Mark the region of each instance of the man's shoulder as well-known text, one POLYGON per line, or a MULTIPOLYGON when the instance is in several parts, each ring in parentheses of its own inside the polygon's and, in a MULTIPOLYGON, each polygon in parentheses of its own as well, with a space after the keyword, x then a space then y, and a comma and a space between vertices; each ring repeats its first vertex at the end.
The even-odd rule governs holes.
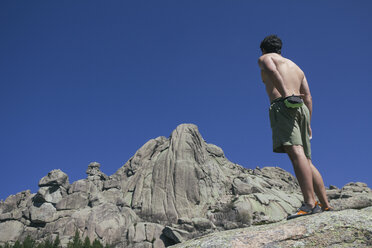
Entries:
POLYGON ((259 57, 259 62, 264 62, 269 60, 270 61, 274 61, 276 63, 281 63, 285 62, 290 61, 293 63, 292 61, 286 58, 279 54, 275 53, 268 53, 266 54, 265 54, 259 57))
POLYGON ((263 55, 262 55, 258 58, 258 62, 263 62, 264 58, 268 55, 265 54, 263 55))
POLYGON ((270 54, 265 54, 261 56, 260 56, 258 60, 258 64, 261 65, 268 62, 268 59, 271 59, 272 55, 271 57, 270 54))
POLYGON ((268 54, 264 54, 259 57, 259 61, 261 59, 262 60, 266 58, 269 58, 273 56, 273 53, 266 53, 268 54))

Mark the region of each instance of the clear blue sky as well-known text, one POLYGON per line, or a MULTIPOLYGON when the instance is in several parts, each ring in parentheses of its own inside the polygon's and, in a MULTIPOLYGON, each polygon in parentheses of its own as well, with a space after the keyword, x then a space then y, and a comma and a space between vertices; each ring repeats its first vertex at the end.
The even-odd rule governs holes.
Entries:
POLYGON ((106 174, 111 175, 120 167, 149 139, 168 135, 181 123, 196 123, 205 140, 221 147, 229 160, 248 168, 278 166, 294 172, 287 155, 272 153, 271 132, 268 116, 269 103, 260 77, 257 60, 260 55, 259 44, 267 34, 278 34, 283 40, 283 55, 297 63, 306 73, 313 97, 314 110, 312 123, 313 133, 312 149, 314 163, 322 173, 326 185, 342 186, 350 181, 362 181, 372 185, 372 138, 371 81, 372 1, 148 1, 8 1, 0 1, 0 163, 0 200, 27 188, 36 193, 38 180, 57 167, 68 174, 71 182, 86 177, 85 170, 90 162, 98 161, 106 174))

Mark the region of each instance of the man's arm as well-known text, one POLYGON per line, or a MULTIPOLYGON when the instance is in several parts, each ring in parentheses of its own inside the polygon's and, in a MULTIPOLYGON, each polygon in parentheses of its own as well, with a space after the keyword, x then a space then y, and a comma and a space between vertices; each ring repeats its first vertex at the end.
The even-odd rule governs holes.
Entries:
POLYGON ((271 57, 267 56, 265 56, 260 58, 258 62, 260 67, 265 73, 273 84, 276 89, 278 90, 282 97, 286 97, 290 95, 289 91, 286 88, 283 79, 271 57))
MULTIPOLYGON (((310 114, 310 120, 311 122, 312 112, 312 98, 308 84, 307 80, 304 74, 304 77, 301 83, 300 92, 301 95, 302 93, 302 97, 306 106, 308 107, 310 114)), ((312 138, 312 132, 311 125, 309 125, 309 134, 311 140, 312 138)))
POLYGON ((300 92, 300 94, 304 95, 302 97, 306 106, 308 107, 310 114, 310 118, 311 120, 312 112, 312 98, 308 84, 307 80, 305 76, 305 74, 301 83, 300 92))

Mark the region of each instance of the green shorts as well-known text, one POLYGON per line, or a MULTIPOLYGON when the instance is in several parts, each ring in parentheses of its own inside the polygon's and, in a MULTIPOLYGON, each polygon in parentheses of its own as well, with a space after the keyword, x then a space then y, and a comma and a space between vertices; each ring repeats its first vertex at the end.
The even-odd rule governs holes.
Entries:
POLYGON ((296 108, 287 108, 281 98, 274 100, 271 105, 269 110, 270 122, 272 130, 273 147, 273 151, 279 153, 285 153, 283 146, 288 145, 299 145, 303 146, 304 152, 307 158, 311 159, 311 149, 309 135, 310 114, 308 109, 304 103, 303 106, 296 108))

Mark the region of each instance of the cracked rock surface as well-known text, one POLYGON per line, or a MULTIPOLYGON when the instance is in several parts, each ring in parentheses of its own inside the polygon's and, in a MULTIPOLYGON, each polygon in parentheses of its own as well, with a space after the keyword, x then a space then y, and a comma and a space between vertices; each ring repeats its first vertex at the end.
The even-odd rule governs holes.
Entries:
POLYGON ((172 248, 193 248, 197 247, 204 248, 210 247, 239 248, 248 247, 252 248, 259 247, 273 247, 277 248, 292 247, 372 247, 372 206, 361 210, 351 209, 339 211, 325 212, 318 214, 306 216, 288 221, 282 221, 277 223, 260 226, 255 226, 210 234, 203 237, 172 246, 172 248))
MULTIPOLYGON (((59 236, 64 248, 77 229, 84 238, 98 239, 105 244, 110 244, 116 247, 151 247, 156 248, 167 247, 213 233, 234 229, 247 228, 254 230, 260 225, 281 222, 301 205, 302 198, 297 181, 291 174, 278 167, 270 167, 247 169, 228 160, 220 147, 206 142, 194 124, 181 124, 171 134, 169 138, 160 137, 147 141, 114 175, 108 176, 101 171, 99 163, 93 162, 88 165, 87 178, 70 183, 66 174, 60 170, 53 170, 39 181, 39 189, 36 195, 27 190, 11 196, 0 202, 0 244, 21 240, 30 235, 38 240, 59 236)), ((342 189, 332 186, 327 192, 331 202, 335 209, 370 215, 365 209, 372 205, 372 192, 365 183, 348 183, 342 189), (344 209, 363 209, 358 212, 344 209)), ((323 216, 339 216, 346 211, 320 215, 323 216)))

